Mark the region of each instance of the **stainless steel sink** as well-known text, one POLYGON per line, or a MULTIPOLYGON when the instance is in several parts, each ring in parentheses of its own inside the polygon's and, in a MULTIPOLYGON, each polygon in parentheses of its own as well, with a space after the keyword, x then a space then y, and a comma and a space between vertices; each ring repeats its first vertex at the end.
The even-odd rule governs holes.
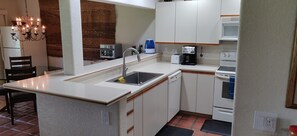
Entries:
POLYGON ((107 81, 109 82, 113 82, 125 84, 137 85, 141 85, 160 76, 164 74, 155 73, 139 72, 132 72, 128 74, 127 74, 125 78, 124 82, 120 82, 118 79, 120 78, 118 76, 117 78, 110 80, 107 81))

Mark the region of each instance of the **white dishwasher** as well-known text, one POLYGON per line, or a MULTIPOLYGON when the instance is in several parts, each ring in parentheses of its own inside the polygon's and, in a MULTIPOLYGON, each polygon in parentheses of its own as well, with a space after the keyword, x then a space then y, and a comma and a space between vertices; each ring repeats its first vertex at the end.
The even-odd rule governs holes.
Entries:
POLYGON ((180 108, 180 103, 181 85, 181 71, 178 71, 168 76, 169 83, 168 81, 168 121, 169 121, 179 112, 180 108))

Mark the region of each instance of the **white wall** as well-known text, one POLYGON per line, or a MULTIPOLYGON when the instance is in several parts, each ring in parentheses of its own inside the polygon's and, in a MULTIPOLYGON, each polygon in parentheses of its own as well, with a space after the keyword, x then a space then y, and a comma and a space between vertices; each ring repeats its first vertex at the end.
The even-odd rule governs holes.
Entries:
MULTIPOLYGON (((149 38, 154 39, 155 37, 155 11, 150 9, 145 9, 132 7, 122 6, 116 5, 116 17, 117 15, 116 22, 116 43, 120 43, 123 44, 123 50, 134 45, 143 44, 145 43, 145 40, 149 38)), ((63 62, 61 58, 57 57, 49 57, 49 65, 52 66, 57 67, 61 67, 63 66, 63 62)), ((91 64, 94 62, 86 62, 85 60, 85 65, 91 64)))
POLYGON ((117 15, 116 24, 116 43, 121 43, 124 45, 123 50, 129 47, 134 45, 138 45, 139 43, 144 44, 146 39, 151 38, 151 39, 155 39, 155 10, 148 9, 132 8, 134 7, 118 6, 117 4, 116 9, 116 17, 117 15))
MULTIPOLYGON (((25 7, 25 0, 1 0, 0 3, 0 9, 8 10, 6 11, 8 12, 7 19, 7 25, 10 26, 11 24, 11 20, 15 20, 15 17, 20 16, 24 16, 26 12, 25 7)), ((39 2, 38 0, 27 0, 28 10, 28 12, 29 16, 38 17, 40 17, 39 2)), ((2 21, 2 16, 1 19, 2 21)))
MULTIPOLYGON (((9 22, 13 19, 15 19, 15 17, 19 15, 19 9, 17 7, 17 1, 13 0, 1 0, 0 3, 0 9, 8 10, 6 11, 8 12, 7 19, 7 25, 11 25, 11 22, 9 22)), ((2 21, 2 16, 1 19, 2 21)))
MULTIPOLYGON (((40 13, 39 0, 27 0, 28 15, 34 17, 40 17, 40 13)), ((25 0, 9 0, 12 1, 16 1, 17 3, 17 5, 16 5, 18 9, 19 13, 19 16, 24 16, 26 15, 25 0)))
POLYGON ((296 18, 297 0, 242 0, 241 19, 241 28, 239 46, 238 68, 236 88, 235 107, 235 117, 233 129, 233 136, 263 136, 274 135, 267 133, 258 131, 252 128, 253 120, 253 114, 255 110, 277 113, 279 118, 277 126, 277 136, 288 136, 287 131, 288 126, 292 124, 297 124, 297 110, 289 109, 285 108, 286 90, 287 90, 288 78, 295 25, 296 18))

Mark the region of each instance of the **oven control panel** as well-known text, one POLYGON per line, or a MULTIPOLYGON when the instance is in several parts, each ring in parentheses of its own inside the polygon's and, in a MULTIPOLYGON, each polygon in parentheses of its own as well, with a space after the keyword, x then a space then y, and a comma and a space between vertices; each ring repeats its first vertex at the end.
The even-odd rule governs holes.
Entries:
POLYGON ((236 61, 237 57, 237 53, 235 52, 221 52, 220 57, 221 62, 223 60, 236 61))

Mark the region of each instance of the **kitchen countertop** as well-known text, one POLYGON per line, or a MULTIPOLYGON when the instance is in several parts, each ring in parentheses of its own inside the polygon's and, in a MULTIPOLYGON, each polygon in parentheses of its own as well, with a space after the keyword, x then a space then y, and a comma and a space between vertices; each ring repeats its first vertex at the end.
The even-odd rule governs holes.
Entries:
MULTIPOLYGON (((123 84, 118 83, 106 82, 106 81, 112 78, 110 78, 105 81, 94 84, 85 84, 77 82, 65 81, 76 77, 82 76, 96 72, 114 67, 118 67, 122 65, 122 59, 117 59, 115 60, 109 61, 91 65, 84 67, 84 71, 78 75, 72 76, 63 74, 63 71, 57 72, 52 73, 54 74, 46 74, 46 75, 28 79, 5 84, 3 86, 5 88, 23 91, 26 92, 41 93, 58 96, 71 98, 76 99, 108 105, 118 101, 124 97, 128 97, 167 77, 169 75, 179 70, 184 70, 206 72, 215 72, 218 67, 216 66, 203 66, 205 65, 188 66, 176 64, 172 64, 167 62, 157 62, 141 67, 137 68, 132 71, 150 72, 155 73, 159 73, 164 74, 140 86, 123 84)), ((156 59, 157 54, 141 54, 141 59, 156 59)), ((137 61, 135 56, 126 57, 126 64, 132 63, 137 61)))
POLYGON ((159 81, 165 78, 179 70, 199 71, 200 72, 214 72, 216 71, 218 67, 214 66, 205 66, 197 65, 193 66, 185 65, 173 64, 166 62, 159 62, 152 64, 138 69, 133 71, 143 72, 156 73, 164 74, 140 86, 136 85, 123 84, 119 83, 107 82, 101 82, 96 85, 105 86, 112 86, 115 88, 122 89, 126 89, 131 91, 131 93, 129 96, 133 95, 142 90, 159 81))

